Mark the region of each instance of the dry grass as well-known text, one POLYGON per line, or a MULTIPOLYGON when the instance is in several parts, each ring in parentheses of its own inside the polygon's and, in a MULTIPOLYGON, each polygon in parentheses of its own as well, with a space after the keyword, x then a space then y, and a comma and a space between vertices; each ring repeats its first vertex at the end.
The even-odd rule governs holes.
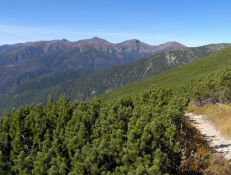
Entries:
POLYGON ((209 165, 203 172, 204 175, 230 175, 231 173, 231 167, 228 161, 215 155, 212 155, 210 161, 209 165))
POLYGON ((205 115, 207 116, 209 120, 211 120, 224 136, 231 139, 231 107, 230 105, 218 104, 207 104, 201 107, 197 107, 197 106, 190 103, 188 107, 188 112, 192 112, 192 113, 205 115))

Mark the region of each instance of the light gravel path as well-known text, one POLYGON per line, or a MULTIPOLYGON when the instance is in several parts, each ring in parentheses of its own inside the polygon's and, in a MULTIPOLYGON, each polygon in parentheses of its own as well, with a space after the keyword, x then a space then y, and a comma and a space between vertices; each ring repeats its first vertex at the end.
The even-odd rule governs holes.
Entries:
POLYGON ((206 116, 202 115, 198 115, 191 113, 186 113, 185 116, 190 118, 188 119, 191 121, 192 121, 193 126, 194 126, 199 130, 201 134, 205 136, 205 138, 209 143, 209 144, 218 154, 231 161, 231 140, 228 139, 222 136, 222 135, 212 122, 208 120, 206 116))

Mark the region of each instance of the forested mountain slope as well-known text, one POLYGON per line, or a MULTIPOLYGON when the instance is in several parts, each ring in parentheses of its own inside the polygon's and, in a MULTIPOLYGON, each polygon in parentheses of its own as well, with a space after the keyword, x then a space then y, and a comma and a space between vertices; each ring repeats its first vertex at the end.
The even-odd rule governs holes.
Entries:
POLYGON ((37 103, 46 101, 49 95, 56 99, 62 94, 66 97, 71 100, 73 99, 77 100, 88 99, 94 96, 110 92, 114 88, 119 87, 129 82, 141 79, 150 76, 158 74, 162 72, 170 69, 179 65, 185 64, 211 54, 229 46, 229 44, 219 44, 215 45, 209 45, 200 47, 192 48, 186 48, 175 51, 171 51, 159 54, 149 58, 139 60, 129 64, 123 65, 100 72, 89 72, 82 70, 68 70, 45 75, 34 79, 34 80, 25 82, 20 85, 15 89, 9 92, 9 95, 2 96, 0 103, 0 109, 16 106, 33 102, 37 103))
POLYGON ((164 72, 159 75, 151 77, 131 83, 128 84, 120 88, 116 89, 109 93, 104 96, 105 99, 112 99, 122 95, 135 93, 139 92, 143 89, 148 89, 154 86, 165 87, 178 88, 182 90, 186 87, 186 90, 192 88, 192 81, 202 78, 207 79, 208 74, 214 73, 218 71, 223 71, 228 67, 231 65, 231 49, 230 47, 225 49, 204 58, 198 60, 191 63, 179 66, 168 71, 164 72))

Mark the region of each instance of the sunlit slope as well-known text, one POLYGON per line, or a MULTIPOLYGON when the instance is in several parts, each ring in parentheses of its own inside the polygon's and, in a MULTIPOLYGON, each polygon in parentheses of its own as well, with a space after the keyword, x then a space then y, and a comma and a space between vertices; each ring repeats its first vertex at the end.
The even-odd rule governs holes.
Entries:
POLYGON ((101 97, 101 98, 109 100, 121 96, 134 93, 138 93, 143 90, 148 89, 154 86, 165 87, 179 88, 185 86, 190 86, 191 79, 195 79, 208 74, 225 68, 231 65, 231 49, 230 47, 216 53, 201 59, 188 64, 183 65, 162 73, 157 76, 150 77, 145 79, 133 82, 121 87, 116 89, 109 93, 101 97))

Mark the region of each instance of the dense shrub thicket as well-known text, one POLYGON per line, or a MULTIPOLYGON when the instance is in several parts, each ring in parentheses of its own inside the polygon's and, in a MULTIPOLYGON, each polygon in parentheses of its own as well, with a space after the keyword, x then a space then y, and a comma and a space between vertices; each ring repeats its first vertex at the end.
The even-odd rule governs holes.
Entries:
POLYGON ((192 93, 192 100, 198 104, 198 105, 202 105, 208 103, 231 103, 231 69, 227 67, 227 69, 209 75, 198 80, 193 82, 192 90, 191 95, 192 93))
POLYGON ((0 121, 0 174, 67 174, 71 175, 78 174, 160 174, 167 173, 174 174, 179 172, 182 161, 182 156, 181 147, 184 139, 181 137, 182 121, 182 117, 186 103, 182 98, 175 96, 171 90, 154 89, 137 96, 131 96, 117 100, 113 102, 104 103, 96 99, 88 102, 74 103, 68 103, 63 97, 55 102, 50 99, 45 106, 41 105, 31 105, 13 110, 3 115, 0 121))

